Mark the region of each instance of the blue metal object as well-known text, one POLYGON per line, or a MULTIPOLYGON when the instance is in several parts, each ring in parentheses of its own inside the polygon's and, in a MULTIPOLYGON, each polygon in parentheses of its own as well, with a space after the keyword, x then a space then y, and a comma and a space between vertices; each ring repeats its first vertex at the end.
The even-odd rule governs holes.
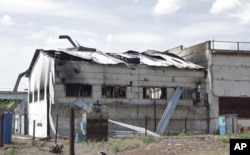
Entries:
POLYGON ((157 127, 157 134, 163 134, 164 132, 164 131, 168 125, 169 121, 172 116, 177 105, 183 90, 183 88, 177 87, 175 91, 166 108, 159 123, 157 127))
POLYGON ((75 136, 75 142, 80 142, 85 141, 86 137, 86 136, 81 133, 76 133, 75 136))
POLYGON ((219 116, 219 124, 220 130, 219 128, 220 134, 221 135, 225 135, 226 131, 226 120, 225 116, 219 116))
POLYGON ((3 124, 4 126, 3 131, 4 135, 3 136, 3 140, 5 144, 11 144, 12 140, 12 112, 4 112, 4 124, 3 124))
POLYGON ((224 120, 226 120, 225 116, 219 116, 219 125, 226 125, 226 121, 224 120))
POLYGON ((226 126, 224 125, 220 125, 220 135, 225 135, 226 131, 226 126))
POLYGON ((81 130, 87 131, 86 130, 86 123, 85 122, 81 122, 80 126, 81 130))

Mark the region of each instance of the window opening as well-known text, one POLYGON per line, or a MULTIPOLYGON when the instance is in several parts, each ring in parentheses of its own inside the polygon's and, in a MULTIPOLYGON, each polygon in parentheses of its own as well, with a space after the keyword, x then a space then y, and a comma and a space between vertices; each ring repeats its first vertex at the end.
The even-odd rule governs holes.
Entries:
POLYGON ((38 99, 38 92, 36 90, 34 93, 34 101, 35 103, 38 99))
POLYGON ((33 96, 31 91, 29 94, 29 103, 30 103, 34 102, 32 100, 33 96))
POLYGON ((91 97, 92 95, 92 86, 87 84, 66 84, 66 96, 69 97, 76 97, 80 96, 85 97, 91 97))
POLYGON ((193 99, 193 89, 191 88, 184 88, 182 94, 180 98, 183 99, 193 99))
POLYGON ((126 87, 124 86, 102 86, 102 95, 103 97, 112 98, 125 98, 126 96, 126 87))
POLYGON ((40 92, 40 99, 38 100, 44 100, 44 89, 41 89, 40 92))
POLYGON ((167 88, 155 87, 144 87, 143 90, 143 98, 146 99, 167 99, 167 88))

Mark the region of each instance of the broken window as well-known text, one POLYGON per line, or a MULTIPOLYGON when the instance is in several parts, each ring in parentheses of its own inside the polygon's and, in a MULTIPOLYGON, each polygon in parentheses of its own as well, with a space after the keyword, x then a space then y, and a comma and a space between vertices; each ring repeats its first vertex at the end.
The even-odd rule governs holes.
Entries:
POLYGON ((36 90, 34 93, 34 101, 35 103, 38 99, 38 92, 36 90))
POLYGON ((32 97, 33 99, 32 95, 33 96, 31 91, 29 94, 29 103, 32 103, 32 97))
POLYGON ((183 88, 183 91, 181 96, 180 99, 193 99, 193 89, 191 88, 183 88))
POLYGON ((66 84, 66 96, 69 97, 79 97, 77 96, 86 97, 91 97, 92 95, 92 86, 88 84, 66 84))
POLYGON ((143 90, 143 98, 146 99, 167 99, 167 88, 155 87, 144 87, 143 90))
POLYGON ((40 96, 39 100, 44 100, 44 89, 41 89, 40 92, 40 96))
POLYGON ((103 97, 112 98, 125 98, 126 96, 126 87, 124 86, 102 86, 102 95, 103 97))

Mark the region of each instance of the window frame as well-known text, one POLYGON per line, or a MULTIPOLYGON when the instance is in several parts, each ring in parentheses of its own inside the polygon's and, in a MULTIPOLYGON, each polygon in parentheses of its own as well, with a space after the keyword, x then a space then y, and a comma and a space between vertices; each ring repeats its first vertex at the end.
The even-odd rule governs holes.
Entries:
POLYGON ((101 88, 101 93, 102 97, 109 98, 126 98, 127 96, 127 86, 119 85, 102 85, 101 88), (109 94, 107 94, 107 91, 109 91, 109 94), (124 94, 121 94, 122 93, 124 94))
POLYGON ((68 83, 66 84, 65 85, 65 96, 68 97, 92 97, 93 92, 92 94, 92 92, 93 88, 92 90, 92 85, 88 84, 76 83, 68 83))
POLYGON ((145 89, 151 89, 151 88, 155 89, 156 88, 160 88, 162 92, 160 98, 158 99, 154 99, 155 100, 167 100, 168 98, 167 91, 167 87, 159 87, 155 86, 149 87, 151 86, 145 86, 147 87, 143 87, 143 96, 142 94, 144 100, 145 99, 151 99, 153 98, 150 98, 150 96, 147 97, 146 94, 147 96, 146 92, 147 90, 145 89))

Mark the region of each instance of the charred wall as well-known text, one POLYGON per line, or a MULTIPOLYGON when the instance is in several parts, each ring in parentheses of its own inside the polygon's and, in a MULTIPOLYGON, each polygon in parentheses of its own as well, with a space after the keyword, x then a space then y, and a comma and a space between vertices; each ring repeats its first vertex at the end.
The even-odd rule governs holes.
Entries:
MULTIPOLYGON (((59 106, 54 110, 59 112, 63 115, 62 124, 66 122, 68 118, 66 114, 63 114, 60 109, 60 105, 68 106, 77 99, 81 99, 85 102, 91 104, 98 102, 106 107, 105 109, 109 114, 109 118, 126 123, 139 126, 144 127, 144 119, 146 115, 149 117, 148 128, 152 130, 154 129, 154 120, 156 119, 157 123, 160 119, 164 110, 176 87, 183 87, 187 89, 192 90, 197 88, 197 82, 201 82, 203 91, 204 91, 204 78, 205 74, 202 70, 180 69, 169 67, 151 67, 143 65, 126 66, 124 65, 103 65, 85 62, 75 62, 69 61, 60 64, 56 63, 55 80, 55 103, 59 106), (82 95, 72 96, 67 96, 67 86, 68 84, 91 85, 91 95, 87 96, 82 95), (145 98, 145 88, 165 88, 162 92, 166 93, 164 98, 154 100, 150 98, 145 98), (109 96, 107 93, 103 93, 104 90, 113 90, 113 95, 109 96), (153 109, 154 101, 156 104, 156 118, 152 117, 154 113, 154 107, 153 109), (116 96, 114 92, 117 88, 117 93, 124 95, 116 96), (125 94, 121 91, 118 89, 125 89, 125 94)), ((179 103, 179 106, 187 107, 189 110, 178 107, 174 114, 175 122, 172 122, 173 125, 173 129, 169 128, 167 134, 172 134, 183 130, 183 126, 178 126, 176 122, 178 119, 182 120, 186 117, 190 118, 190 122, 197 121, 196 119, 201 118, 204 125, 201 125, 205 128, 207 127, 205 122, 207 117, 206 110, 203 100, 204 96, 202 95, 200 103, 194 105, 192 97, 186 98, 182 98, 179 103)), ((110 129, 119 129, 120 127, 110 124, 110 129)), ((195 123, 190 123, 190 128, 196 129, 195 123)), ((79 123, 79 119, 75 122, 79 123)))

